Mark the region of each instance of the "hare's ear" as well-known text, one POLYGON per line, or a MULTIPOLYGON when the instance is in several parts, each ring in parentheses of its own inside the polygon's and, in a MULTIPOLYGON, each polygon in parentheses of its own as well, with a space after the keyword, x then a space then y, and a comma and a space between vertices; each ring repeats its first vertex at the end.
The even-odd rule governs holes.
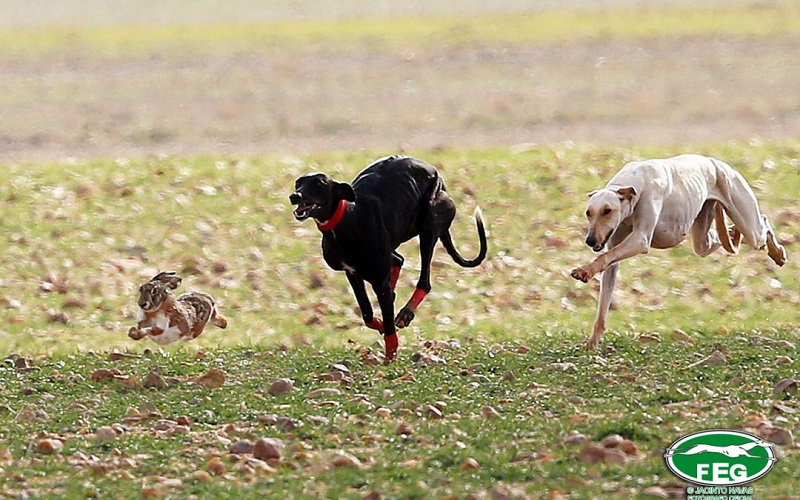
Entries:
POLYGON ((168 271, 164 272, 161 272, 150 280, 160 282, 165 284, 167 289, 173 290, 177 288, 180 284, 182 282, 182 278, 179 277, 175 271, 168 271))
POLYGON ((355 194, 353 189, 350 184, 337 182, 333 181, 332 195, 334 199, 343 200, 354 202, 355 200, 355 194))

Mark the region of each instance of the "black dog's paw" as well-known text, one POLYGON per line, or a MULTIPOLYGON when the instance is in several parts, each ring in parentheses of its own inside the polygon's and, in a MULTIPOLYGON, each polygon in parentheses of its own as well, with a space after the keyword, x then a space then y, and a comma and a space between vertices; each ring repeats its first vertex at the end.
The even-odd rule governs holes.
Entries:
POLYGON ((395 320, 395 325, 399 328, 403 328, 409 325, 414 318, 416 314, 405 306, 398 314, 395 320))

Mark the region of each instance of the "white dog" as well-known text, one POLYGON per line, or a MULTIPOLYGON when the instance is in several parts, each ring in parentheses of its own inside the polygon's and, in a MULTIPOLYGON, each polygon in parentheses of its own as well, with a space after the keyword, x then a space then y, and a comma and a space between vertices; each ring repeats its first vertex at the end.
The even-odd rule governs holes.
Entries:
POLYGON ((602 273, 597 313, 592 334, 586 344, 595 349, 602 336, 620 261, 639 254, 645 254, 652 248, 662 249, 677 246, 690 233, 695 254, 705 257, 721 246, 730 253, 735 254, 742 239, 755 250, 767 247, 769 257, 780 267, 785 263, 787 256, 785 249, 777 240, 767 217, 761 213, 753 191, 741 174, 722 161, 709 157, 688 154, 666 159, 656 159, 628 163, 609 181, 605 188, 590 193, 586 213, 589 223, 586 244, 596 252, 609 248, 589 264, 572 270, 571 277, 586 283, 598 273, 602 273), (734 225, 727 230, 723 208, 734 225))

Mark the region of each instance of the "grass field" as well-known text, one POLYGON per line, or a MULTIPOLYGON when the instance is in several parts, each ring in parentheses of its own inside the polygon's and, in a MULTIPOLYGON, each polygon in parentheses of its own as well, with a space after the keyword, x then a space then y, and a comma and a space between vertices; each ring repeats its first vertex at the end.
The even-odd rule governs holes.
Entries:
MULTIPOLYGON (((358 497, 379 491, 384 497, 421 498, 489 492, 549 497, 681 493, 680 485, 664 467, 660 455, 668 442, 693 429, 721 426, 790 433, 797 429, 796 398, 772 390, 796 373, 798 268, 793 256, 800 220, 792 208, 800 184, 797 143, 729 144, 696 149, 728 160, 747 176, 790 253, 789 264, 777 270, 762 252, 746 249, 738 256, 693 257, 689 245, 624 262, 605 343, 598 355, 580 350, 594 313, 596 285, 576 284, 567 271, 593 257, 582 245, 584 192, 602 184, 623 161, 667 154, 662 148, 614 149, 584 146, 506 150, 418 152, 441 169, 461 210, 454 228, 456 242, 466 256, 476 251, 475 231, 467 215, 477 203, 483 208, 490 233, 490 259, 476 270, 459 270, 442 251, 434 262, 434 289, 412 326, 401 333, 401 359, 390 367, 370 364, 377 335, 363 327, 344 277, 324 268, 314 227, 294 221, 286 199, 296 175, 320 168, 347 180, 375 155, 327 153, 298 157, 210 158, 9 167, 0 176, 5 219, 0 346, 5 355, 1 441, 4 493, 112 497, 260 496, 265 491, 288 491, 291 496, 358 497), (135 315, 135 287, 162 269, 178 269, 185 277, 184 288, 212 292, 232 322, 226 331, 211 329, 196 341, 158 350, 154 344, 132 342, 125 334, 135 315), (239 439, 280 438, 284 447, 280 458, 265 462, 228 452, 239 439), (594 460, 574 432, 595 443, 612 434, 624 436, 629 455, 594 460), (215 367, 225 372, 223 388, 207 390, 196 379, 215 367), (266 390, 277 378, 293 379, 296 391, 272 397, 266 390), (349 365, 346 381, 329 382, 330 364, 349 365), (51 456, 36 449, 50 438, 65 444, 51 456), (722 365, 695 364, 717 350, 725 354, 722 365), (119 369, 115 379, 97 381, 91 376, 99 369, 119 369), (166 381, 161 389, 148 388, 156 375, 166 381)), ((794 446, 785 445, 775 471, 756 485, 759 494, 798 494, 789 478, 798 463, 794 446)), ((413 290, 418 262, 414 243, 403 246, 408 265, 398 287, 399 301, 413 290)))
MULTIPOLYGON (((444 16, 411 2, 405 15, 379 16, 356 0, 341 2, 339 14, 311 16, 306 2, 281 3, 271 17, 249 17, 249 0, 236 0, 227 17, 200 8, 189 21, 96 13, 46 16, 28 18, 14 9, 0 37, 0 387, 0 495, 16 498, 683 498, 686 486, 668 471, 661 455, 673 440, 695 430, 719 427, 749 430, 775 442, 779 460, 771 473, 754 484, 756 498, 799 498, 797 372, 800 216, 796 204, 800 185, 798 11, 790 2, 672 5, 669 0, 639 11, 629 8, 530 11, 509 0, 479 14, 465 8, 444 16), (400 332, 400 358, 388 367, 379 363, 380 336, 364 327, 345 278, 325 268, 314 224, 295 222, 288 201, 295 177, 315 169, 347 181, 372 160, 401 150, 439 167, 459 210, 453 229, 455 244, 466 257, 478 251, 471 211, 480 205, 489 231, 489 258, 478 269, 460 269, 438 248, 433 267, 433 289, 410 327, 400 332), (581 348, 595 314, 597 281, 584 285, 568 277, 570 270, 595 256, 584 244, 584 193, 601 186, 626 161, 694 152, 720 157, 744 173, 790 254, 787 265, 777 269, 764 253, 745 247, 738 256, 695 257, 689 244, 624 261, 604 341, 597 353, 581 348), (230 321, 228 330, 211 328, 195 341, 161 348, 125 335, 136 315, 136 288, 160 270, 175 269, 185 278, 181 289, 211 292, 230 321), (278 379, 290 380, 293 390, 273 395, 278 379)), ((400 247, 407 263, 398 286, 398 304, 411 295, 419 272, 416 242, 400 247)))

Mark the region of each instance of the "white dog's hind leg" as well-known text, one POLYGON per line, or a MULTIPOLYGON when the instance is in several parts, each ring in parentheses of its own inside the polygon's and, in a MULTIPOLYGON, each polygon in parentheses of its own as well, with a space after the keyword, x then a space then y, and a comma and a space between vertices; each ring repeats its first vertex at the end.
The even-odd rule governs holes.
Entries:
POLYGON ((742 175, 727 164, 715 159, 720 177, 728 182, 717 181, 717 190, 726 211, 746 243, 753 248, 760 250, 766 246, 769 255, 775 263, 781 266, 785 263, 787 256, 785 248, 778 242, 767 217, 760 212, 758 202, 752 189, 742 175))
POLYGON ((587 341, 587 347, 593 349, 597 348, 601 337, 605 330, 605 321, 611 305, 613 291, 616 280, 619 267, 619 263, 614 263, 605 270, 602 274, 600 284, 600 289, 598 299, 598 306, 592 334, 587 341))
POLYGON ((691 227, 690 234, 694 252, 701 257, 705 257, 718 249, 721 245, 720 238, 717 229, 713 228, 712 223, 718 218, 717 207, 720 206, 718 202, 711 200, 705 202, 691 227))
POLYGON ((783 266, 787 259, 787 253, 785 249, 778 241, 766 215, 762 215, 762 223, 768 228, 767 233, 767 240, 766 240, 768 255, 778 266, 783 266))

